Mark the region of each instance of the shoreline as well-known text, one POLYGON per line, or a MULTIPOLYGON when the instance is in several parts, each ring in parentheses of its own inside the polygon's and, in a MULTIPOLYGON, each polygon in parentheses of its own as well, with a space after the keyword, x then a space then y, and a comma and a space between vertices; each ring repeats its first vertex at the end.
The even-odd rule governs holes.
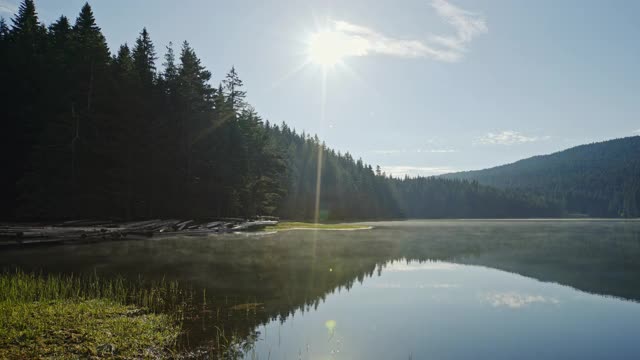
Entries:
POLYGON ((361 226, 363 227, 355 228, 346 228, 342 229, 338 228, 334 229, 328 228, 298 227, 283 229, 270 230, 266 230, 264 231, 269 231, 271 233, 283 232, 296 230, 297 231, 354 231, 371 230, 375 228, 372 226, 361 226))
POLYGON ((307 222, 285 221, 281 221, 272 226, 268 226, 263 229, 265 231, 275 231, 308 230, 316 231, 320 230, 327 231, 344 231, 367 230, 371 230, 374 226, 360 223, 321 223, 307 222))

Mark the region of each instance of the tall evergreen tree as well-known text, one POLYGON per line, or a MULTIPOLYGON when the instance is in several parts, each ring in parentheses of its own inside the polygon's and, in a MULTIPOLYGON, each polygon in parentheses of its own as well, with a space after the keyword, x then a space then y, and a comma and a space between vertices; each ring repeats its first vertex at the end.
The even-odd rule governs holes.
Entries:
POLYGON ((163 113, 159 118, 163 119, 164 125, 165 141, 161 147, 162 151, 161 157, 164 165, 164 172, 161 176, 165 183, 165 188, 161 197, 163 201, 162 205, 167 213, 176 214, 176 217, 184 209, 176 204, 181 204, 182 194, 181 189, 184 183, 184 176, 182 172, 181 142, 182 140, 182 120, 180 117, 180 100, 178 91, 179 87, 179 69, 176 62, 176 58, 172 43, 169 43, 166 49, 163 66, 164 70, 160 75, 158 79, 158 85, 160 94, 158 108, 163 113))
POLYGON ((154 46, 150 38, 150 36, 146 28, 144 28, 136 41, 136 44, 133 50, 133 56, 135 67, 143 87, 150 89, 154 85, 156 68, 155 63, 157 59, 154 46))
POLYGON ((24 0, 19 7, 18 12, 12 20, 12 27, 6 36, 6 46, 4 59, 7 63, 3 67, 3 83, 0 97, 7 102, 3 109, 5 113, 1 131, 3 135, 1 152, 6 169, 2 182, 3 195, 0 199, 3 207, 2 211, 5 215, 14 214, 27 193, 21 190, 25 187, 20 183, 23 175, 29 171, 29 164, 32 160, 33 154, 33 145, 37 140, 43 128, 44 120, 42 103, 46 78, 43 64, 46 41, 46 29, 39 21, 34 2, 30 0, 24 0))
MULTIPOLYGON (((4 18, 0 17, 0 66, 5 69, 9 64, 8 58, 9 44, 9 37, 10 33, 9 28, 4 18)), ((0 82, 6 87, 9 80, 7 76, 8 75, 6 71, 2 71, 0 74, 0 82)))
POLYGON ((143 28, 137 40, 132 52, 134 66, 138 79, 137 106, 138 116, 134 119, 134 125, 131 133, 132 137, 132 142, 136 144, 136 151, 133 160, 136 164, 136 183, 135 191, 139 196, 140 209, 135 213, 148 217, 153 216, 156 204, 155 195, 158 191, 157 187, 159 178, 157 178, 158 172, 159 151, 162 147, 161 136, 164 124, 158 121, 159 116, 157 104, 159 100, 160 93, 157 88, 155 59, 157 59, 154 46, 147 29, 143 28))
POLYGON ((74 33, 75 49, 78 63, 85 66, 93 64, 95 68, 107 65, 109 58, 109 53, 105 38, 95 20, 93 12, 89 4, 85 3, 80 12, 73 28, 74 33))
POLYGON ((67 87, 61 85, 68 81, 71 73, 68 50, 71 45, 71 27, 67 18, 63 16, 49 26, 47 36, 47 43, 44 47, 42 67, 46 80, 43 84, 43 94, 38 105, 44 114, 42 126, 33 145, 31 158, 26 171, 20 184, 22 192, 28 194, 21 199, 20 215, 31 217, 66 217, 71 215, 68 200, 72 193, 70 185, 71 155, 70 149, 74 124, 71 112, 71 93, 67 87))
POLYGON ((5 19, 2 17, 0 17, 0 41, 5 41, 7 38, 9 34, 9 28, 7 24, 5 19))
POLYGON ((13 23, 12 34, 17 37, 26 36, 35 36, 40 30, 41 26, 39 22, 34 2, 33 0, 24 0, 19 7, 18 12, 14 19, 12 21, 13 23))
POLYGON ((137 157, 136 128, 138 120, 138 101, 139 81, 131 51, 128 45, 124 43, 119 49, 112 62, 112 69, 115 86, 115 92, 113 100, 118 118, 114 125, 119 129, 113 139, 114 157, 118 159, 118 164, 120 168, 116 173, 119 177, 116 181, 116 187, 119 191, 114 193, 117 208, 125 219, 131 219, 136 217, 136 207, 138 196, 135 192, 137 183, 137 157))
POLYGON ((172 98, 175 97, 177 90, 178 72, 178 68, 176 64, 176 60, 175 53, 173 48, 173 44, 174 43, 170 42, 166 49, 166 53, 164 57, 164 64, 163 62, 164 71, 162 74, 161 78, 164 84, 164 89, 167 95, 172 98))
POLYGON ((223 81, 224 89, 228 100, 231 106, 234 110, 238 112, 242 110, 246 104, 245 102, 246 92, 242 90, 243 84, 242 80, 239 77, 234 66, 228 73, 223 81))
POLYGON ((105 38, 97 24, 91 6, 86 2, 77 18, 72 33, 73 45, 70 50, 71 54, 72 73, 70 77, 73 82, 71 112, 74 119, 74 137, 72 141, 72 202, 75 214, 79 214, 81 209, 87 214, 94 216, 100 216, 103 210, 109 208, 112 199, 106 186, 102 186, 99 191, 95 191, 96 184, 104 184, 103 179, 110 175, 112 162, 107 156, 110 143, 102 134, 106 133, 111 121, 115 121, 110 115, 112 108, 108 102, 111 91, 108 73, 110 57, 105 38))

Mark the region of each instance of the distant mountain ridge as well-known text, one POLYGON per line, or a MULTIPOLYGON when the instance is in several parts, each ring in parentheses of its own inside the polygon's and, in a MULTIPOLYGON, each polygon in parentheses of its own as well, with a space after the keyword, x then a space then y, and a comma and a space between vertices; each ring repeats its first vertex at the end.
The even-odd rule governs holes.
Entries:
POLYGON ((513 163, 482 170, 453 173, 442 175, 443 178, 476 181, 481 184, 506 189, 529 192, 561 203, 567 213, 580 214, 596 217, 640 217, 640 135, 578 146, 547 155, 536 156, 518 161, 513 163))

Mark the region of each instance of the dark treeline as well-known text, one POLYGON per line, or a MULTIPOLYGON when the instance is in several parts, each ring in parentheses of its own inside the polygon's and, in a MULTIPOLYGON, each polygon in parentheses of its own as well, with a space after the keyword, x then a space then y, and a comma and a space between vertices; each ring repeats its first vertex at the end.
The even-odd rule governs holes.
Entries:
POLYGON ((579 146, 549 155, 537 156, 510 164, 484 170, 464 172, 445 175, 445 178, 480 182, 485 185, 514 191, 525 192, 556 201, 569 213, 589 215, 595 217, 640 217, 640 135, 579 146))
POLYGON ((287 194, 283 199, 278 214, 286 218, 297 218, 312 219, 315 214, 315 201, 318 152, 322 153, 322 169, 320 199, 320 219, 403 218, 501 218, 542 216, 549 217, 561 216, 563 212, 557 204, 545 201, 538 197, 505 190, 499 190, 473 182, 427 177, 397 179, 388 177, 378 168, 374 169, 360 160, 356 160, 348 153, 342 155, 328 148, 315 137, 311 138, 303 134, 298 135, 284 124, 280 127, 268 127, 268 131, 280 148, 284 150, 289 175, 285 178, 287 194))
POLYGON ((430 178, 393 179, 347 154, 341 154, 329 149, 316 137, 297 133, 285 124, 277 126, 263 121, 246 101, 242 82, 233 67, 217 88, 211 85, 212 74, 204 67, 191 46, 186 41, 176 51, 171 44, 160 58, 147 30, 143 29, 133 44, 122 46, 112 55, 87 3, 73 23, 63 16, 48 26, 40 23, 33 0, 25 0, 10 23, 0 22, 0 71, 2 182, 0 186, 0 217, 7 219, 38 219, 99 218, 130 219, 158 217, 203 217, 276 215, 291 219, 326 219, 425 217, 516 217, 561 215, 559 207, 536 198, 493 189, 468 182, 430 178), (322 160, 320 207, 316 208, 317 168, 319 156, 322 160))

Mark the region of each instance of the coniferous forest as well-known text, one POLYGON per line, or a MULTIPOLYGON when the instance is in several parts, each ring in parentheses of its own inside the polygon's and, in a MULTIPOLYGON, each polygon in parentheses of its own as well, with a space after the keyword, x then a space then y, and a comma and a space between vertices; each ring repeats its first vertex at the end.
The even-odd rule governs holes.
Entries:
POLYGON ((640 217, 640 136, 629 137, 574 147, 554 154, 533 157, 510 164, 484 170, 463 172, 444 175, 443 178, 477 181, 482 184, 498 188, 530 193, 547 198, 554 199, 570 214, 581 214, 596 217, 640 217))
POLYGON ((393 178, 351 156, 328 148, 317 137, 262 119, 247 102, 242 80, 232 67, 219 85, 211 84, 212 73, 206 69, 189 42, 157 50, 147 29, 142 30, 130 45, 124 44, 112 53, 88 3, 74 21, 62 16, 52 24, 41 24, 33 0, 24 0, 14 18, 0 23, 0 96, 2 147, 1 219, 46 220, 77 218, 133 219, 167 217, 250 217, 258 215, 274 215, 289 219, 345 220, 349 219, 478 217, 547 217, 563 215, 564 211, 558 202, 520 192, 496 189, 471 182, 438 178, 393 178), (319 207, 316 200, 318 177, 320 181, 319 207), (321 176, 317 176, 320 158, 321 176))

